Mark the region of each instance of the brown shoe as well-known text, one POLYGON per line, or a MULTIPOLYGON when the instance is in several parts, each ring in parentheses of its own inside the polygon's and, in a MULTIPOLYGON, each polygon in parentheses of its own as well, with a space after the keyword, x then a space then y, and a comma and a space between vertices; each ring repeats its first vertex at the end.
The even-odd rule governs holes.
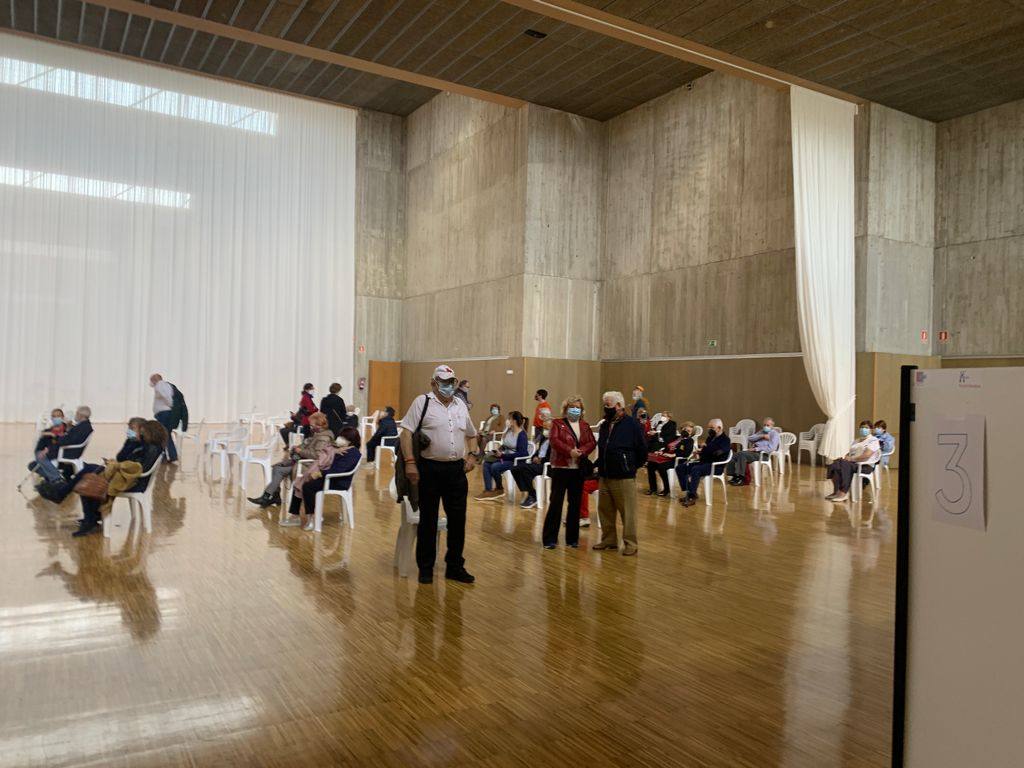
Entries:
POLYGON ((622 550, 621 554, 624 556, 635 556, 638 551, 638 547, 631 545, 626 545, 622 550))
POLYGON ((499 498, 504 495, 504 491, 495 490, 490 491, 484 491, 479 495, 475 497, 475 500, 484 501, 491 500, 499 498))
POLYGON ((592 550, 602 550, 617 549, 619 545, 600 542, 592 546, 592 550))

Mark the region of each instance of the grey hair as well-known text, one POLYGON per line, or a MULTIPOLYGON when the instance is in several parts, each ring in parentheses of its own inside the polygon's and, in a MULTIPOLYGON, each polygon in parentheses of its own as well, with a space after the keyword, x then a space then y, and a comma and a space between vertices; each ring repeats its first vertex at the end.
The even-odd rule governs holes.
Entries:
POLYGON ((614 403, 619 405, 625 408, 625 400, 623 394, 619 391, 607 391, 602 396, 602 401, 609 399, 614 403))
POLYGON ((76 410, 76 420, 80 417, 83 419, 91 419, 91 407, 84 405, 80 405, 76 410))
POLYGON ((763 420, 764 422, 768 422, 770 421, 774 426, 775 422, 774 418, 770 416, 766 416, 763 420))
POLYGON ((721 419, 717 418, 709 419, 708 425, 718 430, 723 429, 723 423, 721 419))

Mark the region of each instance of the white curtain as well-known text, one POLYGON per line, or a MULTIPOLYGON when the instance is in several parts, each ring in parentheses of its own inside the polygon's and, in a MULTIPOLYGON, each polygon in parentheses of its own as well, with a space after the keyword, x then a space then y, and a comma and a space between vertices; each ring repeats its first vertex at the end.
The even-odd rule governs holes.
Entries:
POLYGON ((250 409, 276 414, 296 407, 301 384, 311 380, 323 391, 336 380, 350 393, 353 373, 354 279, 355 111, 0 33, 0 421, 29 420, 54 405, 90 404, 97 422, 151 414, 150 373, 160 372, 186 394, 193 419, 228 420, 250 409))
POLYGON ((790 87, 791 109, 798 319, 805 367, 817 403, 828 418, 818 452, 830 459, 844 455, 852 442, 855 392, 855 327, 854 196, 854 104, 794 86, 790 87))

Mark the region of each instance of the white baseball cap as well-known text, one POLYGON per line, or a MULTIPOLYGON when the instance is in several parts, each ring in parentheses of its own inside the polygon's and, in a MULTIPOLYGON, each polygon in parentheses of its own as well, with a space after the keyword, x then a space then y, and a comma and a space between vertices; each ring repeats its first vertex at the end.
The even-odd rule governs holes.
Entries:
POLYGON ((436 367, 433 373, 433 379, 438 380, 455 379, 455 373, 450 366, 442 364, 436 367))

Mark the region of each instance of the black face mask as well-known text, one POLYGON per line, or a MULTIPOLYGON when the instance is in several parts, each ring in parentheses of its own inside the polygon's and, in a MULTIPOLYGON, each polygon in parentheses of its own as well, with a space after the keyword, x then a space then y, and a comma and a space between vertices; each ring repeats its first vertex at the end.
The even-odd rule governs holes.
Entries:
POLYGON ((617 413, 616 408, 612 407, 604 407, 604 416, 606 420, 612 420, 616 417, 617 413))
POLYGON ((713 428, 708 428, 707 433, 708 439, 710 439, 716 436, 716 430, 713 428))

